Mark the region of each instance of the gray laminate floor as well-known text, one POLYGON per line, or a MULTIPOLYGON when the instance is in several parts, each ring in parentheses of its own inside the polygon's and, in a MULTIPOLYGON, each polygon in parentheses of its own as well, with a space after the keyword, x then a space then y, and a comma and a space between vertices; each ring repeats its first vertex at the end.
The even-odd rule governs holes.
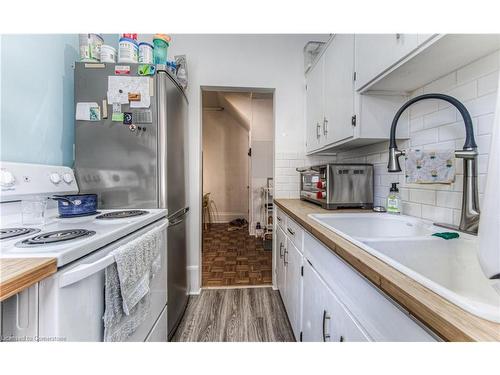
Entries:
POLYGON ((185 342, 270 342, 295 341, 285 310, 278 292, 268 288, 247 288, 243 289, 204 289, 199 296, 191 296, 186 312, 172 341, 185 342))

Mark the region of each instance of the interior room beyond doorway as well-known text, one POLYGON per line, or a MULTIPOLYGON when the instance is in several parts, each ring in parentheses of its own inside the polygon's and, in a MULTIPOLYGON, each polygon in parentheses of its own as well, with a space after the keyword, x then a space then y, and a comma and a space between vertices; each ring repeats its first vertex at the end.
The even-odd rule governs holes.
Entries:
POLYGON ((238 90, 232 91, 202 90, 202 140, 203 209, 202 232, 202 287, 257 286, 272 284, 272 210, 274 140, 273 91, 259 92, 238 90))

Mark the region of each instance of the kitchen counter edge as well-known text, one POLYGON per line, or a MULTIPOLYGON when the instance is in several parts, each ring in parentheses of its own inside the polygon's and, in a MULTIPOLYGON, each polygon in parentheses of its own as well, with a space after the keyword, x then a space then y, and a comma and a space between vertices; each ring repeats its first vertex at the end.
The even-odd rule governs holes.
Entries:
POLYGON ((38 282, 53 274, 57 271, 57 262, 56 258, 0 258, 0 302, 20 292, 38 282))
POLYGON ((485 320, 465 311, 406 275, 339 235, 329 230, 310 218, 307 214, 320 213, 349 213, 362 211, 352 209, 329 211, 318 206, 298 199, 275 199, 274 201, 279 208, 332 251, 360 273, 379 289, 393 299, 417 319, 443 339, 447 341, 500 341, 500 324, 485 320))

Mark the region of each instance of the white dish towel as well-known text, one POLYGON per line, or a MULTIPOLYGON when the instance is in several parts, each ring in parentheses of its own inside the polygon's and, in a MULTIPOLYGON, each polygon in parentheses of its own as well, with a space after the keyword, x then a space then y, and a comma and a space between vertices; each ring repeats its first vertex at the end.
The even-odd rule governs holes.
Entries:
POLYGON ((421 150, 417 149, 413 150, 407 150, 405 157, 405 167, 406 183, 417 183, 424 184, 435 183, 450 184, 454 182, 455 178, 455 161, 454 150, 438 151, 421 150))
POLYGON ((120 247, 113 252, 115 262, 105 269, 105 312, 103 317, 104 323, 104 341, 123 341, 132 334, 145 319, 150 311, 150 292, 149 285, 155 274, 159 270, 161 262, 160 253, 160 230, 154 230, 120 247))

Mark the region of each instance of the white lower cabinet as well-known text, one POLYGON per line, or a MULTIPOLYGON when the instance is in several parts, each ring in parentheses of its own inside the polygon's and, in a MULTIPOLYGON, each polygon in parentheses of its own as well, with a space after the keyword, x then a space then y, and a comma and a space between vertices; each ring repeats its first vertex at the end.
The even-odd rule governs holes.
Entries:
POLYGON ((302 254, 295 246, 292 241, 278 225, 276 228, 276 245, 277 247, 275 268, 276 272, 276 284, 280 292, 295 338, 298 340, 300 339, 301 315, 302 278, 301 274, 302 260, 302 254))
POLYGON ((287 238, 280 226, 276 226, 276 245, 277 249, 275 258, 276 260, 275 264, 276 280, 276 285, 283 299, 285 288, 285 267, 283 259, 287 244, 287 238))
POLYGON ((276 240, 275 268, 276 284, 279 290, 296 340, 314 342, 329 341, 341 342, 348 341, 437 341, 436 337, 426 328, 418 322, 413 317, 344 261, 296 223, 280 211, 283 220, 294 225, 292 231, 300 234, 300 240, 284 231, 279 224, 275 226, 276 240))
POLYGON ((303 258, 301 253, 299 252, 290 239, 288 239, 287 247, 284 253, 285 277, 286 284, 283 299, 290 323, 296 339, 300 339, 301 318, 302 277, 301 272, 303 258))
POLYGON ((322 342, 369 341, 369 338, 354 320, 331 291, 311 265, 307 260, 304 265, 303 278, 303 286, 302 341, 309 342, 322 342))

